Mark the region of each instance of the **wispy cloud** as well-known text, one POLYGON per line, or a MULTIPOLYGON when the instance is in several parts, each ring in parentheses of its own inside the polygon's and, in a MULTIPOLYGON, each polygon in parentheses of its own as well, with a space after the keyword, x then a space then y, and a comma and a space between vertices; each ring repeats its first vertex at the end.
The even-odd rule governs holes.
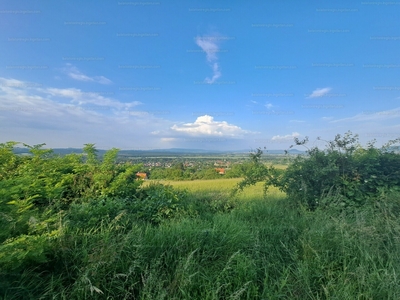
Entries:
POLYGON ((206 57, 208 62, 210 65, 213 71, 213 75, 211 79, 208 77, 204 80, 208 83, 211 84, 215 82, 218 78, 220 78, 222 74, 221 74, 219 65, 218 61, 217 52, 219 51, 219 47, 216 42, 216 39, 213 39, 209 37, 198 37, 200 36, 196 37, 196 44, 206 53, 206 57))
POLYGON ((85 143, 95 143, 100 148, 107 148, 114 146, 124 149, 135 149, 161 146, 159 137, 151 136, 151 132, 172 126, 173 122, 158 117, 150 113, 136 114, 136 107, 141 103, 137 101, 124 103, 112 98, 108 98, 98 94, 85 92, 75 88, 62 89, 33 84, 13 79, 0 78, 0 119, 4 126, 0 126, 0 142, 14 140, 34 144, 45 142, 51 147, 80 147, 85 143))
POLYGON ((178 140, 177 138, 165 137, 167 138, 161 138, 160 140, 163 142, 167 143, 174 142, 178 140))
POLYGON ((296 137, 300 136, 301 135, 297 132, 292 132, 294 133, 282 136, 279 135, 273 136, 271 140, 276 141, 291 141, 296 137))
POLYGON ((394 109, 383 111, 379 111, 373 112, 367 111, 356 115, 352 117, 344 118, 330 121, 330 123, 351 122, 382 122, 387 121, 391 119, 399 119, 400 121, 400 107, 394 109))
POLYGON ((250 137, 258 132, 248 131, 225 121, 216 121, 212 116, 203 115, 195 119, 193 123, 179 123, 158 116, 150 111, 142 111, 136 108, 142 104, 136 100, 126 104, 112 97, 108 97, 92 92, 86 92, 76 88, 61 88, 45 86, 13 79, 0 78, 0 122, 5 125, 0 127, 0 142, 15 140, 30 144, 47 143, 47 147, 81 147, 86 143, 95 143, 99 149, 106 149, 112 147, 117 147, 123 149, 150 149, 166 147, 202 148, 235 149, 253 141, 250 137))
POLYGON ((41 89, 41 88, 37 90, 43 92, 46 94, 57 97, 65 98, 72 103, 80 106, 85 107, 85 105, 90 105, 95 111, 95 107, 108 107, 109 109, 120 110, 125 110, 130 109, 143 103, 137 101, 133 101, 128 103, 124 103, 92 92, 85 92, 79 89, 73 88, 60 89, 58 88, 49 88, 41 89))
POLYGON ((84 74, 76 67, 71 64, 68 63, 65 69, 66 74, 71 78, 79 81, 90 82, 94 82, 105 85, 110 84, 113 82, 107 78, 103 76, 97 76, 91 77, 84 74))
POLYGON ((329 93, 331 90, 331 88, 327 87, 325 88, 318 88, 313 91, 307 98, 315 98, 322 97, 329 93))
POLYGON ((225 121, 214 121, 214 117, 207 115, 198 117, 193 123, 187 123, 180 125, 175 125, 171 127, 173 131, 193 136, 205 136, 228 137, 238 137, 244 134, 249 132, 235 125, 229 124, 225 121))

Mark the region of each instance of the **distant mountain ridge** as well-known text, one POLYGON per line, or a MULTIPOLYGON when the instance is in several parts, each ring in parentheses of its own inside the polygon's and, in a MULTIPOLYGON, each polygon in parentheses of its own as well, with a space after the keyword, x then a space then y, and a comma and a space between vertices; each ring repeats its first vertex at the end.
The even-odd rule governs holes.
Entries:
MULTIPOLYGON (((218 154, 225 154, 230 153, 232 154, 249 153, 253 151, 249 150, 233 150, 229 151, 219 150, 192 149, 181 148, 170 148, 166 149, 161 149, 139 150, 120 150, 119 155, 127 156, 130 155, 161 154, 218 154)), ((56 154, 65 155, 74 153, 79 154, 83 153, 83 148, 52 148, 53 152, 56 154)), ((30 153, 28 148, 14 147, 14 153, 19 154, 26 154, 30 153)), ((286 150, 263 150, 264 154, 284 154, 286 150)), ((291 154, 300 154, 305 152, 295 149, 291 149, 287 151, 291 154)), ((98 149, 98 154, 103 155, 107 150, 98 149)))

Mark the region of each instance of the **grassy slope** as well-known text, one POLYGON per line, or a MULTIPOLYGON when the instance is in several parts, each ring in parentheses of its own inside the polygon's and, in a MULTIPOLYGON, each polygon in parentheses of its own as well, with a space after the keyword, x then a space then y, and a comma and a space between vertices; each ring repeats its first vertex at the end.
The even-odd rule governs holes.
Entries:
MULTIPOLYGON (((266 199, 261 198, 262 184, 245 190, 238 206, 226 213, 218 211, 210 215, 169 220, 156 227, 140 224, 129 226, 120 219, 116 219, 109 223, 103 223, 94 228, 69 232, 67 228, 64 237, 57 241, 56 264, 40 267, 44 271, 25 270, 23 274, 14 274, 12 278, 14 287, 6 292, 4 299, 60 299, 148 299, 400 299, 400 231, 398 216, 400 209, 399 195, 385 197, 373 208, 342 215, 326 211, 308 212, 293 208, 278 192, 266 199)), ((235 179, 170 182, 174 186, 194 191, 192 200, 204 204, 203 200, 226 198, 230 190, 239 180, 235 179)))

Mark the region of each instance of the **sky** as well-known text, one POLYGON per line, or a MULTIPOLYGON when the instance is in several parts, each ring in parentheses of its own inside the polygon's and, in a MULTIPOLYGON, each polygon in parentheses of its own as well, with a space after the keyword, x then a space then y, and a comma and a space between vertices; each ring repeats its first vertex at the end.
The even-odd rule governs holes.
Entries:
POLYGON ((44 143, 50 148, 81 147, 87 143, 94 143, 98 149, 118 148, 139 150, 177 148, 217 150, 268 149, 287 149, 295 138, 309 137, 311 146, 320 145, 316 138, 330 140, 349 131, 358 134, 362 145, 376 138, 378 146, 400 136, 400 1, 282 1, 274 0, 252 1, 166 1, 62 0, 58 1, 38 0, 2 0, 0 5, 0 143, 15 141, 33 145, 44 143))

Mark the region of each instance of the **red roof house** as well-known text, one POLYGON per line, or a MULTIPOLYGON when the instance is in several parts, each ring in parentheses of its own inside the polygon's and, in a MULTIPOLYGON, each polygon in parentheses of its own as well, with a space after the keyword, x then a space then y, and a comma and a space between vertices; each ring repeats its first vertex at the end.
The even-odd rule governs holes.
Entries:
POLYGON ((215 168, 216 171, 220 174, 225 174, 225 169, 223 168, 215 168))
POLYGON ((147 174, 143 172, 137 172, 136 175, 137 179, 148 179, 147 174))

